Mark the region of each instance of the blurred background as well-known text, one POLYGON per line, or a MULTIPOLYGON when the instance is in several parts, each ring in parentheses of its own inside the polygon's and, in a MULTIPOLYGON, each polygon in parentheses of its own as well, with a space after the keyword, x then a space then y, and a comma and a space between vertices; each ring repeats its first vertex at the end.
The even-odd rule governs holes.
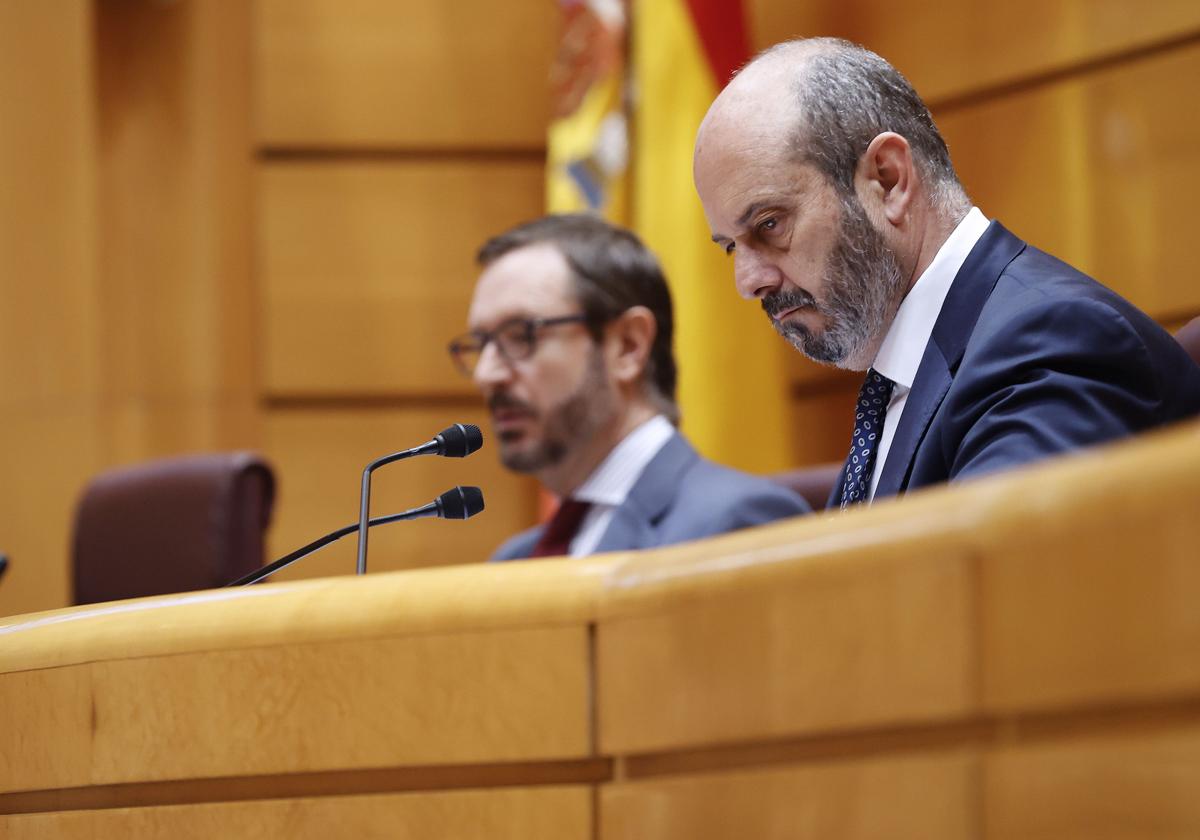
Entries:
MULTIPOLYGON (((1200 5, 1193 0, 968 0, 936 4, 918 0, 639 0, 635 3, 466 0, 0 0, 0 550, 13 559, 0 588, 0 616, 69 604, 71 538, 77 497, 90 477, 111 467, 189 452, 255 448, 272 462, 280 486, 268 542, 269 559, 356 519, 359 473, 373 457, 423 442, 452 421, 487 423, 470 383, 456 373, 443 348, 463 328, 478 246, 488 235, 547 210, 589 206, 639 230, 665 263, 677 297, 684 428, 709 456, 762 473, 842 458, 857 378, 810 365, 775 338, 755 306, 737 301, 729 267, 712 246, 690 183, 691 138, 722 72, 755 50, 792 36, 837 35, 869 45, 905 72, 932 107, 968 191, 986 214, 1113 287, 1172 329, 1200 313, 1193 244, 1200 127, 1194 88, 1200 77, 1200 5)), ((465 462, 421 458, 377 474, 372 509, 379 514, 419 505, 456 483, 482 485, 488 510, 470 523, 417 522, 372 532, 371 571, 481 561, 502 538, 535 520, 537 487, 505 472, 489 448, 465 462)), ((352 573, 352 538, 290 568, 279 579, 352 573)))

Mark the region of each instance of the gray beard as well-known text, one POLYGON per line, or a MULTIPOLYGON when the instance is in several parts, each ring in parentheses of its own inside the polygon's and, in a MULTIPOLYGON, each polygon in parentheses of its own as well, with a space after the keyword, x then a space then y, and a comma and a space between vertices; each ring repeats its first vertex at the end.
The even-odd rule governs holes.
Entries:
POLYGON ((856 196, 842 199, 842 216, 838 239, 830 256, 826 286, 826 300, 819 302, 801 289, 781 290, 763 297, 761 305, 769 317, 796 306, 812 309, 825 318, 826 327, 817 334, 800 323, 781 323, 770 317, 775 330, 798 350, 815 361, 838 366, 858 366, 870 345, 881 340, 899 304, 903 278, 896 256, 867 217, 856 196))

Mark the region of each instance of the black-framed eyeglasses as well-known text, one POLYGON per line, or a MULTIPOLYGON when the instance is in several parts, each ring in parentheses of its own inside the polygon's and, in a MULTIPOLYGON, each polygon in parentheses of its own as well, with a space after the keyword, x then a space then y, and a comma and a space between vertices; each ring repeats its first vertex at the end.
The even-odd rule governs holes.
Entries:
POLYGON ((493 342, 502 358, 511 363, 530 358, 536 350, 538 334, 542 329, 573 323, 583 323, 588 321, 588 316, 582 313, 549 318, 514 318, 503 322, 491 331, 476 331, 462 335, 449 343, 448 350, 456 365, 465 376, 472 376, 482 354, 488 344, 493 342))

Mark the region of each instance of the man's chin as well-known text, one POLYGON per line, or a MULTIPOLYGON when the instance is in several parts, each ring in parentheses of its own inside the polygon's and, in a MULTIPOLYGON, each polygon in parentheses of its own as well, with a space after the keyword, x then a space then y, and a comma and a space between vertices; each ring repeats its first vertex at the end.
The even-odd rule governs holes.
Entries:
POLYGON ((546 458, 540 447, 524 445, 518 445, 514 442, 507 442, 501 436, 500 443, 500 460, 505 467, 512 471, 525 474, 534 473, 546 466, 546 458))
POLYGON ((824 339, 824 333, 816 333, 793 318, 785 322, 773 322, 777 333, 782 337, 795 349, 808 358, 819 363, 836 365, 840 359, 836 348, 830 347, 824 339))

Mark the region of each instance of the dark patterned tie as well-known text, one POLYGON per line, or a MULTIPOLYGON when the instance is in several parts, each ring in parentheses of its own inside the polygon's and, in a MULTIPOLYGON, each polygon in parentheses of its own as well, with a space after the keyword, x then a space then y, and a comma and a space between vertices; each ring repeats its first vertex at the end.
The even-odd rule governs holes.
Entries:
POLYGON ((870 369, 861 388, 856 406, 855 427, 846 464, 841 496, 841 508, 867 500, 877 450, 882 432, 886 412, 895 382, 870 369))
POLYGON ((563 500, 558 509, 546 525, 540 538, 530 557, 562 556, 568 554, 570 545, 590 507, 590 503, 568 498, 563 500))

